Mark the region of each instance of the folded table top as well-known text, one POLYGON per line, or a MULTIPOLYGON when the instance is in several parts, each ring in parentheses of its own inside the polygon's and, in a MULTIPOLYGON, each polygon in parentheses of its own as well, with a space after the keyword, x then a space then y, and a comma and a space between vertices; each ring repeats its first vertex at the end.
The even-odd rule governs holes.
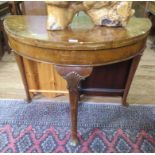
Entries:
POLYGON ((81 15, 75 17, 70 25, 67 29, 58 31, 48 31, 46 28, 47 16, 10 16, 5 19, 4 24, 6 32, 12 37, 19 40, 24 43, 29 44, 34 44, 35 40, 35 46, 52 48, 55 49, 78 50, 96 50, 121 47, 132 44, 137 41, 146 37, 151 27, 151 22, 146 18, 140 18, 132 17, 125 28, 121 27, 115 27, 95 26, 89 17, 83 14, 79 14, 81 15))

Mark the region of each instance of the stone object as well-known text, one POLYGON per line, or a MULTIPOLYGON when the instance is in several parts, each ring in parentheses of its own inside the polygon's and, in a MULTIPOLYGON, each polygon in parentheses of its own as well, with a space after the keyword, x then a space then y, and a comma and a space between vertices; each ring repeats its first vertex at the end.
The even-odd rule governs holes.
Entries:
POLYGON ((84 11, 91 18, 95 25, 100 25, 116 27, 121 26, 125 27, 127 23, 130 18, 134 13, 134 11, 132 8, 132 2, 130 1, 47 1, 46 0, 48 17, 47 22, 47 29, 50 30, 62 30, 66 28, 72 21, 72 20, 76 13, 80 11, 84 11))

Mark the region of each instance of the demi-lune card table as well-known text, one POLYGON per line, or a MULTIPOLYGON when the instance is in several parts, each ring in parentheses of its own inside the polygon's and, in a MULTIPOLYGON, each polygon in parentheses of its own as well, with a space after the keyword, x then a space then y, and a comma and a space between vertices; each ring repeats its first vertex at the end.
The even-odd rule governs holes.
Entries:
MULTIPOLYGON (((46 30, 47 16, 8 16, 4 22, 4 27, 9 39, 9 43, 14 53, 21 75, 25 89, 28 101, 31 101, 31 98, 28 80, 29 76, 27 69, 33 70, 34 66, 30 65, 26 66, 24 61, 29 60, 32 62, 53 64, 55 70, 66 80, 69 94, 71 114, 72 133, 71 140, 71 145, 76 145, 78 141, 77 134, 77 115, 78 103, 81 94, 89 95, 114 96, 121 96, 123 105, 127 105, 126 99, 132 80, 140 59, 145 47, 146 41, 151 25, 149 19, 132 17, 125 28, 119 27, 104 27, 95 26, 87 16, 76 16, 71 25, 67 29, 60 31, 50 31, 46 30)), ((46 68, 43 69, 42 76, 46 76, 45 72, 46 68)), ((38 80, 40 82, 38 78, 32 78, 32 81, 38 80)))

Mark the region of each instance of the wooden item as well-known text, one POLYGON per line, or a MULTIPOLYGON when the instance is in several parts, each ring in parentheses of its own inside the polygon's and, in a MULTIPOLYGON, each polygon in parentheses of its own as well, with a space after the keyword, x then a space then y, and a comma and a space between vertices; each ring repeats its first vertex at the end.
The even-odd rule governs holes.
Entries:
POLYGON ((75 67, 67 66, 64 67, 56 65, 56 69, 61 76, 63 76, 64 79, 66 79, 68 87, 69 92, 70 104, 71 112, 72 130, 72 136, 71 143, 72 145, 76 145, 78 143, 77 136, 77 118, 78 102, 80 94, 79 89, 78 91, 79 85, 81 80, 83 80, 91 74, 93 68, 91 67, 75 67))
POLYGON ((23 1, 9 1, 10 8, 11 10, 11 14, 14 15, 22 15, 23 13, 22 14, 22 9, 23 1))
POLYGON ((0 4, 0 60, 4 54, 4 53, 7 49, 8 53, 12 52, 10 50, 10 48, 8 44, 8 40, 6 34, 4 30, 3 23, 3 21, 6 16, 11 14, 10 5, 9 7, 9 2, 7 1, 1 1, 0 4))
MULTIPOLYGON (((146 1, 145 15, 146 16, 150 19, 152 23, 152 27, 150 33, 150 34, 155 35, 155 2, 151 1, 147 2, 146 1)), ((155 48, 155 40, 154 38, 153 43, 151 46, 151 48, 155 48)))
MULTIPOLYGON (((40 94, 49 98, 59 96, 64 94, 68 94, 68 92, 66 89, 66 83, 64 79, 55 71, 53 64, 50 64, 38 62, 33 62, 30 60, 24 59, 23 57, 23 61, 26 69, 26 75, 28 83, 30 95, 32 96, 35 95, 40 94)), ((23 14, 26 15, 38 15, 36 16, 43 15, 47 15, 46 9, 46 5, 44 1, 23 1, 22 4, 23 8, 22 6, 23 14)))
POLYGON ((76 13, 80 12, 78 11, 83 11, 90 16, 93 22, 97 25, 114 26, 114 27, 119 26, 126 26, 127 23, 130 17, 134 14, 134 10, 130 8, 132 8, 132 2, 118 1, 120 2, 110 1, 62 1, 46 1, 47 5, 48 20, 47 21, 47 29, 50 30, 61 30, 67 27, 72 21, 72 20, 76 13))
MULTIPOLYGON (((33 90, 37 90, 40 86, 39 77, 30 71, 36 68, 35 62, 49 63, 54 65, 58 73, 67 81, 69 93, 71 112, 72 134, 72 145, 76 145, 78 141, 77 136, 77 115, 78 101, 81 94, 94 95, 99 95, 122 96, 122 103, 127 106, 126 99, 127 95, 135 72, 139 61, 145 47, 146 41, 151 25, 150 19, 142 18, 131 18, 126 27, 127 28, 95 27, 89 17, 81 14, 73 20, 70 28, 62 31, 47 31, 46 26, 47 16, 10 16, 5 19, 4 26, 9 38, 9 42, 16 56, 17 62, 20 69, 28 100, 31 98, 28 79, 31 77, 35 88, 33 90), (26 65, 26 61, 30 61, 32 65, 26 65)), ((48 76, 48 67, 42 69, 42 73, 41 76, 48 76)), ((44 85, 52 85, 53 83, 48 83, 47 81, 43 81, 44 85)), ((50 74, 51 81, 55 80, 50 74)), ((66 88, 60 90, 61 92, 66 90, 66 88)))

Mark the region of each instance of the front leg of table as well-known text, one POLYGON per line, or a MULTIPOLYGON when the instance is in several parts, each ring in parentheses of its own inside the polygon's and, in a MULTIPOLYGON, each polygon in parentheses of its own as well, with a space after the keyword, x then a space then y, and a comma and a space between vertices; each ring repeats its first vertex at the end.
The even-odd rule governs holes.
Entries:
POLYGON ((69 92, 69 96, 71 112, 71 117, 72 131, 72 135, 70 143, 71 145, 76 146, 78 144, 77 131, 77 115, 78 107, 79 95, 79 91, 78 89, 80 81, 84 79, 90 75, 92 71, 93 68, 91 67, 76 67, 64 66, 60 66, 56 65, 55 67, 57 71, 67 82, 69 92))
POLYGON ((129 75, 127 80, 124 92, 122 99, 122 103, 124 106, 128 106, 128 104, 126 100, 127 100, 127 97, 131 84, 132 81, 135 73, 140 60, 142 53, 140 53, 140 54, 133 58, 132 63, 130 67, 129 75))
POLYGON ((14 54, 18 67, 20 71, 21 75, 25 90, 26 94, 26 100, 29 104, 30 103, 32 99, 31 98, 29 91, 28 84, 25 71, 23 60, 23 57, 19 55, 14 52, 14 54))

